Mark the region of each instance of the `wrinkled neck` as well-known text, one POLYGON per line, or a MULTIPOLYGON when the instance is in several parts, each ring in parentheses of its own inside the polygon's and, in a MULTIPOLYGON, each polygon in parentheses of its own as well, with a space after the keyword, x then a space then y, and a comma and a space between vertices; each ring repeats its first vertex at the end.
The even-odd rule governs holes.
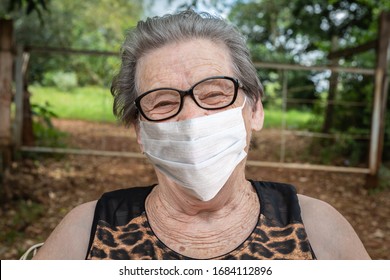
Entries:
POLYGON ((240 204, 243 197, 254 190, 245 178, 245 173, 243 169, 245 168, 245 159, 237 166, 226 183, 214 198, 208 201, 201 201, 191 190, 179 185, 157 170, 156 171, 159 183, 150 197, 152 203, 157 202, 161 207, 165 207, 167 214, 182 214, 186 216, 192 216, 207 213, 216 213, 224 208, 240 204))

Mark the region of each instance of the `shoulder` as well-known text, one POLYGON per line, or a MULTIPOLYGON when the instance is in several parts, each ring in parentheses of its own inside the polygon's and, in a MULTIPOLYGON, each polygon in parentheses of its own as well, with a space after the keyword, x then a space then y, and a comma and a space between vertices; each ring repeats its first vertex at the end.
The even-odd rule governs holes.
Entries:
POLYGON ((86 255, 94 213, 97 201, 92 201, 78 206, 73 209, 67 214, 45 242, 45 244, 39 250, 34 259, 84 259, 86 255))
POLYGON ((350 224, 334 207, 323 201, 302 195, 298 195, 302 219, 311 245, 318 259, 368 259, 370 258, 362 243, 354 230, 350 224))

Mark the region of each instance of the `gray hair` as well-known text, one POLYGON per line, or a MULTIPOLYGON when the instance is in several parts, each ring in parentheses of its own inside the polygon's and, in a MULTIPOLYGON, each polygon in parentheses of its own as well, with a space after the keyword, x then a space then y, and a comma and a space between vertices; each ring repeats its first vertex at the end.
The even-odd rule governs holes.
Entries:
POLYGON ((122 64, 118 74, 114 77, 111 88, 111 92, 114 98, 113 111, 116 117, 126 125, 129 125, 136 120, 137 115, 134 100, 140 93, 137 92, 136 70, 138 60, 147 53, 173 42, 181 42, 189 39, 198 38, 208 39, 214 42, 222 43, 229 49, 233 65, 233 70, 236 76, 242 84, 250 103, 255 104, 263 94, 263 89, 258 77, 256 70, 251 60, 249 51, 246 45, 246 41, 236 27, 228 23, 224 20, 206 13, 199 14, 191 10, 187 10, 176 14, 170 14, 160 17, 147 18, 145 21, 139 21, 136 27, 129 32, 123 45, 121 51, 122 64))

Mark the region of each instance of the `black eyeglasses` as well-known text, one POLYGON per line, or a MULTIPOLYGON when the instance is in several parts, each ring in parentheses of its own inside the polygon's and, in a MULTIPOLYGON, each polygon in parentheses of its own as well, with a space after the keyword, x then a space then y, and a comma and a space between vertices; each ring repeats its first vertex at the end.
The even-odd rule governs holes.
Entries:
POLYGON ((227 107, 233 104, 237 97, 238 88, 242 88, 242 86, 238 80, 238 79, 226 76, 213 76, 200 81, 187 90, 180 90, 172 88, 159 88, 147 91, 135 99, 135 105, 144 118, 150 121, 160 121, 169 119, 179 114, 183 106, 183 100, 186 95, 190 95, 196 104, 201 108, 209 110, 215 110, 227 107))

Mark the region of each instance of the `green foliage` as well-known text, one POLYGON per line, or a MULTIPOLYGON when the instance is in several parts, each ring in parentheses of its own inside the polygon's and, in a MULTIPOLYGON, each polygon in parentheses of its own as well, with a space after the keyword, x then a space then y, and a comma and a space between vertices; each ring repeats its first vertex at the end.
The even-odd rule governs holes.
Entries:
POLYGON ((25 225, 30 223, 33 221, 43 213, 43 207, 41 204, 34 202, 30 200, 24 201, 26 200, 20 200, 18 203, 18 209, 17 214, 14 218, 12 222, 15 224, 19 225, 20 228, 24 227, 25 225))
POLYGON ((369 189, 369 193, 372 195, 375 195, 383 191, 390 189, 390 166, 388 165, 382 165, 379 170, 378 175, 378 185, 374 188, 369 189))
POLYGON ((353 129, 358 129, 367 133, 369 133, 371 124, 372 100, 374 86, 372 77, 365 77, 357 75, 345 74, 339 76, 343 86, 340 90, 336 101, 340 101, 349 103, 353 105, 349 107, 342 106, 338 107, 335 111, 333 122, 334 126, 333 129, 339 131, 345 131, 353 129))
POLYGON ((40 19, 41 23, 43 23, 43 16, 44 12, 48 12, 48 8, 47 7, 49 0, 2 0, 0 3, 0 18, 7 17, 8 17, 12 18, 13 14, 16 14, 20 12, 20 11, 24 11, 25 14, 28 15, 35 11, 40 19))
POLYGON ((32 223, 42 215, 44 211, 44 207, 40 204, 30 200, 17 200, 14 209, 14 215, 12 216, 12 220, 8 221, 10 224, 10 228, 15 229, 10 231, 0 232, 0 242, 8 244, 12 244, 17 238, 22 236, 25 228, 32 223))
POLYGON ((58 130, 53 126, 52 122, 52 118, 58 117, 57 113, 54 113, 49 102, 46 101, 44 104, 36 104, 32 103, 31 107, 33 116, 33 129, 34 135, 36 139, 36 145, 40 146, 49 147, 64 147, 65 143, 64 141, 67 134, 58 130))
POLYGON ((265 116, 264 125, 265 128, 282 128, 283 119, 286 123, 286 129, 304 129, 308 127, 308 123, 310 123, 316 116, 311 113, 312 112, 306 111, 300 111, 292 109, 284 112, 280 109, 272 108, 265 108, 264 111, 265 116))
POLYGON ((68 48, 88 50, 111 51, 118 51, 118 57, 65 54, 59 53, 32 53, 29 65, 29 81, 33 83, 43 83, 45 73, 52 72, 76 73, 78 84, 83 85, 103 85, 108 86, 115 72, 119 66, 119 50, 124 38, 125 31, 136 23, 143 13, 142 2, 138 1, 116 0, 93 0, 83 1, 64 0, 60 1, 50 1, 46 7, 51 11, 44 16, 45 25, 41 25, 37 14, 23 15, 15 18, 15 34, 17 43, 27 46, 43 46, 61 48, 68 48))
MULTIPOLYGON (((383 11, 390 11, 390 1, 382 0, 317 0, 313 1, 297 0, 261 0, 238 0, 234 5, 228 18, 237 25, 247 37, 254 60, 290 63, 297 63, 306 65, 329 64, 328 55, 332 50, 332 37, 338 38, 338 48, 345 48, 354 47, 373 40, 377 38, 379 14, 383 11)), ((371 127, 373 84, 373 77, 354 74, 339 73, 338 78, 338 86, 333 107, 332 125, 330 132, 334 134, 347 133, 363 135, 368 135, 371 127)), ((328 73, 301 71, 289 71, 288 82, 288 99, 308 100, 300 104, 287 103, 287 109, 310 110, 316 117, 307 122, 307 129, 320 132, 322 128, 322 123, 327 112, 326 104, 328 85, 326 81, 329 77, 328 73)), ((346 156, 350 162, 367 161, 364 155, 368 153, 368 140, 357 140, 353 137, 339 140, 335 143, 319 143, 331 146, 323 151, 325 161, 331 161, 331 154, 338 154, 346 156)), ((280 70, 269 70, 261 69, 259 75, 264 84, 267 98, 264 103, 266 109, 279 108, 282 104, 281 92, 282 86, 282 78, 280 70)), ((374 68, 376 61, 375 50, 365 52, 348 56, 339 60, 339 65, 345 67, 359 67, 374 68)), ((386 124, 384 158, 390 158, 390 125, 386 124)))
MULTIPOLYGON (((232 6, 228 18, 239 27, 246 37, 254 60, 310 65, 331 63, 327 57, 331 49, 331 38, 337 35, 339 48, 348 48, 376 39, 378 27, 378 17, 382 10, 390 11, 390 0, 317 0, 313 1, 297 0, 238 0, 227 3, 232 6)), ((136 23, 143 13, 142 1, 112 0, 93 0, 83 1, 63 0, 46 2, 46 7, 50 12, 44 14, 45 25, 41 26, 37 12, 28 15, 14 12, 16 41, 28 45, 60 47, 69 47, 77 49, 118 50, 123 40, 125 30, 136 23)), ((111 110, 112 102, 95 94, 80 94, 79 88, 74 88, 75 81, 87 91, 95 92, 88 86, 108 87, 114 72, 119 68, 119 57, 110 57, 33 53, 29 66, 29 82, 58 87, 49 90, 58 93, 55 102, 47 87, 37 90, 46 93, 33 95, 43 103, 49 99, 54 111, 61 117, 103 120, 113 121, 111 110), (87 96, 92 99, 88 101, 82 99, 87 96), (67 73, 75 73, 75 76, 67 76, 67 73), (56 82, 56 73, 60 73, 56 82)), ((352 74, 339 74, 339 85, 335 100, 336 103, 363 104, 350 106, 336 105, 331 132, 335 134, 349 132, 365 134, 370 130, 373 82, 370 77, 352 74)), ((301 71, 288 71, 288 99, 307 100, 303 103, 287 102, 287 111, 296 112, 312 116, 304 122, 308 130, 321 131, 326 109, 327 86, 328 73, 301 71)), ((264 105, 269 112, 279 112, 282 105, 282 71, 261 69, 258 74, 264 84, 266 97, 264 105)), ((372 50, 338 60, 341 67, 375 67, 375 52, 372 50)), ((212 0, 187 0, 179 9, 189 8, 214 7, 221 10, 224 3, 212 0)), ((366 151, 368 145, 349 139, 340 144, 341 149, 352 147, 366 151)), ((385 138, 384 157, 390 160, 390 121, 387 121, 385 138)), ((18 3, 39 2, 31 0, 19 0, 18 3)), ((268 113, 268 118, 273 118, 272 113, 268 113)), ((299 122, 295 127, 300 127, 303 122, 299 122)), ((385 117, 390 120, 389 114, 385 117)))
POLYGON ((47 126, 44 124, 40 122, 33 122, 33 128, 34 134, 36 138, 36 143, 34 143, 38 146, 49 147, 64 147, 66 146, 64 140, 66 138, 67 134, 56 129, 57 128, 47 126))
POLYGON ((380 169, 379 172, 379 189, 382 190, 389 189, 390 187, 390 168, 383 165, 380 169))
POLYGON ((112 112, 113 100, 108 88, 105 88, 93 86, 75 88, 69 91, 54 87, 31 86, 29 90, 33 93, 31 99, 34 104, 39 104, 44 107, 46 103, 50 101, 51 109, 59 118, 99 121, 105 121, 114 122, 115 118, 112 112))
POLYGON ((44 105, 31 103, 33 104, 31 104, 32 115, 40 121, 44 123, 45 125, 49 127, 53 127, 51 119, 54 117, 58 117, 57 116, 51 109, 50 103, 46 101, 44 105))
MULTIPOLYGON (((32 101, 36 104, 40 104, 40 108, 48 108, 47 100, 50 100, 50 117, 98 121, 104 121, 115 122, 115 118, 112 113, 112 98, 109 93, 108 89, 96 87, 86 87, 76 88, 68 92, 52 87, 32 86, 30 89, 32 93, 32 101)), ((265 108, 265 127, 281 127, 283 118, 286 118, 286 127, 291 129, 294 128, 302 128, 307 127, 307 123, 316 117, 309 111, 304 112, 296 110, 289 110, 284 114, 280 108, 274 106, 269 108, 265 108)))
POLYGON ((66 72, 59 71, 55 72, 47 72, 45 73, 43 78, 42 85, 49 86, 54 86, 60 89, 65 90, 70 90, 75 88, 78 86, 78 82, 77 75, 75 72, 66 72))
POLYGON ((311 146, 312 154, 318 155, 321 164, 328 164, 346 166, 358 166, 362 162, 367 161, 366 155, 367 141, 357 140, 351 136, 347 134, 335 134, 336 138, 334 139, 313 139, 311 146))

